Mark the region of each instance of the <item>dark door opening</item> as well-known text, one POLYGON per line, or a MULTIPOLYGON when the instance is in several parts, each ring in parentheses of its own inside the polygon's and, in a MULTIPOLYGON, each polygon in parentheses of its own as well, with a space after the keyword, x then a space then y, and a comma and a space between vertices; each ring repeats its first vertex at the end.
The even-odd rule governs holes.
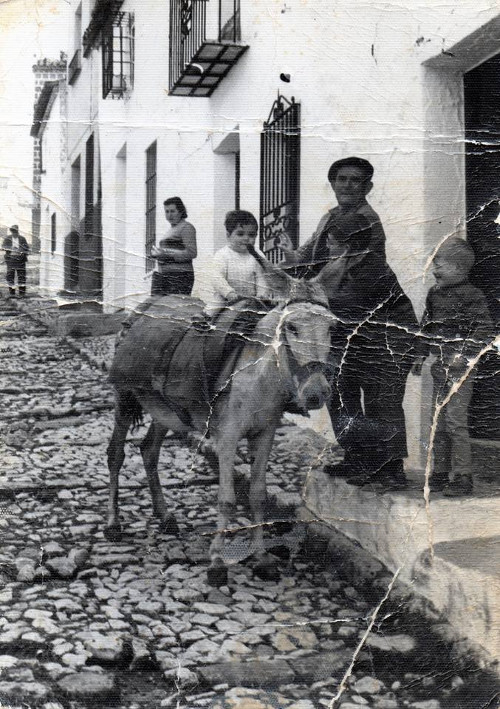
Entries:
POLYGON ((65 237, 64 262, 64 288, 66 293, 74 293, 78 290, 79 274, 80 239, 78 231, 72 231, 65 237))
MULTIPOLYGON (((464 75, 464 102, 465 112, 467 235, 468 240, 475 252, 476 263, 471 274, 471 281, 484 292, 497 333, 500 329, 500 225, 496 222, 500 209, 500 54, 464 75)), ((485 356, 480 364, 476 378, 470 413, 471 435, 476 438, 500 440, 500 353, 492 353, 485 356)))
POLYGON ((101 191, 99 153, 98 145, 94 139, 94 135, 91 135, 86 142, 85 159, 84 215, 80 225, 80 232, 84 237, 80 240, 79 263, 79 281, 78 285, 80 294, 87 298, 99 298, 102 294, 102 239, 101 216, 101 191))

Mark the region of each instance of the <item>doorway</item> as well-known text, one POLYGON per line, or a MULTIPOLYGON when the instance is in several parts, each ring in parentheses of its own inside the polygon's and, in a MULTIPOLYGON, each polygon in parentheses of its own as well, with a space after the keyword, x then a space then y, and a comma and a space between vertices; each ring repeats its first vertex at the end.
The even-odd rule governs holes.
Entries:
MULTIPOLYGON (((465 162, 466 188, 467 238, 475 253, 476 262, 471 275, 471 282, 484 292, 497 333, 500 327, 500 226, 498 222, 500 209, 500 53, 464 75, 465 162)), ((500 440, 500 353, 496 352, 485 356, 479 365, 470 412, 471 436, 481 439, 500 440)))

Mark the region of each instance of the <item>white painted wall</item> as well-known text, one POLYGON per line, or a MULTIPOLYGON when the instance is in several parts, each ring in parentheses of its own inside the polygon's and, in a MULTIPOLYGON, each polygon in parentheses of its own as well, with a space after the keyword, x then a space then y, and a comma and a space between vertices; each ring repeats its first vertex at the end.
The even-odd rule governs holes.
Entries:
MULTIPOLYGON (((166 196, 179 195, 186 201, 190 220, 197 229, 200 256, 195 263, 197 269, 224 239, 223 214, 231 206, 232 178, 227 159, 213 150, 238 126, 241 156, 241 206, 259 215, 260 133, 278 91, 302 103, 300 240, 308 238, 323 213, 336 202, 325 177, 332 160, 354 154, 370 159, 375 168, 374 188, 368 199, 383 221, 386 230, 388 259, 420 315, 429 281, 424 266, 437 243, 453 230, 464 231, 463 119, 462 73, 500 50, 500 7, 487 0, 460 0, 449 3, 422 0, 416 9, 411 0, 389 0, 383 4, 353 0, 315 0, 314 4, 295 0, 242 0, 242 41, 250 47, 210 99, 168 97, 168 3, 157 0, 125 0, 122 10, 135 12, 135 86, 127 100, 102 100, 100 90, 100 51, 93 50, 74 86, 69 88, 69 156, 74 161, 91 129, 99 128, 103 187, 104 307, 130 307, 149 292, 150 284, 144 265, 145 213, 145 151, 154 139, 158 141, 157 238, 166 228, 161 204, 166 196), (117 156, 126 144, 126 199, 117 156), (280 81, 281 71, 290 74, 290 84, 280 81), (124 243, 116 245, 117 234, 124 243)), ((409 377, 408 392, 411 462, 417 464, 421 456, 420 381, 409 377)))
POLYGON ((42 175, 41 205, 40 248, 40 288, 44 294, 50 297, 55 297, 64 286, 64 238, 71 228, 71 215, 68 206, 67 186, 65 176, 67 172, 66 165, 63 161, 66 141, 66 126, 61 107, 61 95, 58 91, 51 110, 49 119, 44 128, 42 138, 42 167, 44 171, 42 175), (56 213, 56 249, 52 252, 51 235, 51 215, 56 213))

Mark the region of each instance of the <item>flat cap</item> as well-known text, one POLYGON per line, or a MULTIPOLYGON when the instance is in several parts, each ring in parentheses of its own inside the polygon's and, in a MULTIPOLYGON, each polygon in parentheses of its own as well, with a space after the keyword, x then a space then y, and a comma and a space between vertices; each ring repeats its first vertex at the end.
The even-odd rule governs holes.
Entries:
POLYGON ((334 162, 330 167, 328 173, 328 181, 332 183, 335 179, 339 170, 344 167, 355 167, 361 169, 364 173, 365 177, 367 181, 371 180, 374 173, 374 169, 370 162, 362 158, 351 156, 334 162))

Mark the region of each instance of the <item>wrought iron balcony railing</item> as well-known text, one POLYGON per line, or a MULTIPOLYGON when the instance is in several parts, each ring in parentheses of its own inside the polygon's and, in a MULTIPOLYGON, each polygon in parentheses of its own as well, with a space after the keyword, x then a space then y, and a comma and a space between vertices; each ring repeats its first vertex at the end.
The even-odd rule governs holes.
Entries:
POLYGON ((170 0, 170 95, 209 97, 248 47, 240 43, 241 34, 240 19, 240 0, 170 0), (215 39, 207 39, 211 34, 215 39))
POLYGON ((72 84, 75 82, 81 71, 82 66, 81 63, 81 50, 77 49, 74 54, 68 66, 68 83, 72 84))

